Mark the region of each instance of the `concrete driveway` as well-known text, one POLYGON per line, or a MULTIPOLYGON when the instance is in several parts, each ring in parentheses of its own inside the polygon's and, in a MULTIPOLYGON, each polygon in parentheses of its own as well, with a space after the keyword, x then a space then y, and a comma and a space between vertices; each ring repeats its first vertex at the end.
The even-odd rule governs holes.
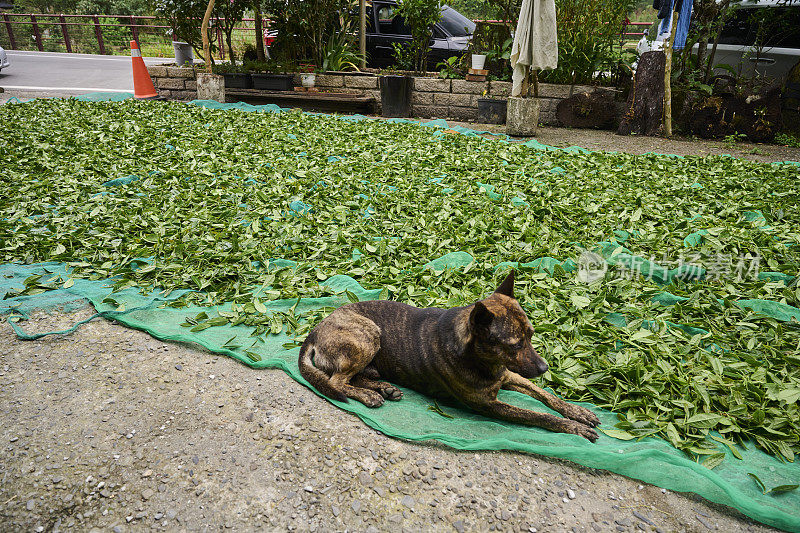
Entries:
MULTIPOLYGON (((33 96, 67 96, 99 91, 108 92, 133 92, 131 57, 125 56, 115 56, 6 50, 11 66, 0 71, 0 87, 11 93, 33 96)), ((144 58, 146 64, 173 63, 173 58, 144 58)))

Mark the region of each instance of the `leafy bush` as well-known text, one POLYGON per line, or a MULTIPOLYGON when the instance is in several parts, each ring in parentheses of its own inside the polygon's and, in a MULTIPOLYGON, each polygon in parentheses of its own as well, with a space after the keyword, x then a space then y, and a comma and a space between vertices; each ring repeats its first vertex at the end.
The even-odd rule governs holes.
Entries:
MULTIPOLYGON (((606 0, 599 2, 588 0, 555 0, 556 8, 559 54, 558 67, 554 70, 540 72, 540 80, 556 83, 590 83, 597 79, 615 74, 620 67, 620 63, 633 58, 622 54, 619 47, 623 23, 628 15, 637 4, 637 0, 606 0)), ((511 28, 515 30, 522 0, 485 0, 491 17, 509 21, 511 28)))
POLYGON ((277 31, 277 39, 271 48, 279 58, 292 61, 311 60, 318 65, 323 65, 329 49, 328 45, 332 36, 343 33, 341 15, 347 20, 354 12, 352 0, 265 0, 265 13, 272 21, 270 28, 277 31))
POLYGON ((558 67, 551 71, 545 71, 540 74, 540 79, 555 83, 590 83, 600 77, 607 76, 619 68, 620 62, 625 59, 619 49, 622 26, 627 15, 636 4, 636 0, 608 0, 601 2, 592 2, 585 0, 556 0, 558 33, 559 56, 558 67))
POLYGON ((354 43, 355 35, 352 30, 353 22, 353 18, 340 13, 339 20, 338 29, 331 33, 322 54, 321 71, 326 71, 330 70, 337 71, 350 69, 357 70, 362 58, 360 52, 356 52, 354 43))
POLYGON ((800 136, 787 133, 780 133, 776 135, 774 140, 776 144, 786 145, 787 146, 796 148, 800 148, 800 136))
POLYGON ((415 70, 414 52, 413 48, 407 43, 392 43, 394 63, 399 70, 410 71, 415 70))
POLYGON ((462 59, 457 56, 451 56, 444 61, 437 64, 436 67, 439 71, 440 78, 445 79, 458 79, 463 78, 465 74, 465 70, 462 65, 462 59))
POLYGON ((441 20, 442 15, 439 0, 405 0, 396 12, 403 17, 411 32, 412 40, 408 52, 410 56, 412 69, 418 72, 427 72, 427 58, 432 27, 441 20))
POLYGON ((485 68, 489 70, 492 79, 508 79, 511 73, 510 62, 510 57, 513 40, 510 33, 511 29, 508 24, 499 22, 478 22, 471 42, 469 52, 486 55, 486 64, 485 68))

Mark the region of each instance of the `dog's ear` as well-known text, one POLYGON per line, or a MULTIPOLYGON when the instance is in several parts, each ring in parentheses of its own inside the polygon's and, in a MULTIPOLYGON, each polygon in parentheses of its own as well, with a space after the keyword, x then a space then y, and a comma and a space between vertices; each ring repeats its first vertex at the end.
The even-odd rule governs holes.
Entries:
POLYGON ((514 298, 514 285, 515 271, 516 270, 512 269, 509 274, 496 290, 495 292, 509 297, 514 298))
POLYGON ((480 300, 474 304, 474 307, 470 315, 470 329, 474 332, 482 333, 487 332, 495 316, 491 312, 480 300))

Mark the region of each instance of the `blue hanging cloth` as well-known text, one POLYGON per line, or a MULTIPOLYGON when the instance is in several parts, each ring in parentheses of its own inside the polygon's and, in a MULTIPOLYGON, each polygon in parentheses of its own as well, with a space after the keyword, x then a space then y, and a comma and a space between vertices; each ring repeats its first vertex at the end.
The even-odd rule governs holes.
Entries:
POLYGON ((684 48, 687 40, 693 5, 693 0, 684 0, 679 7, 679 15, 674 44, 672 49, 680 50, 684 48))
POLYGON ((675 0, 675 2, 668 0, 663 0, 659 13, 658 18, 662 19, 658 33, 665 42, 668 38, 671 30, 672 14, 675 9, 679 12, 678 25, 676 29, 675 40, 673 44, 673 49, 680 50, 684 48, 686 43, 692 11, 693 4, 693 0, 675 0), (669 12, 662 8, 669 5, 669 12))

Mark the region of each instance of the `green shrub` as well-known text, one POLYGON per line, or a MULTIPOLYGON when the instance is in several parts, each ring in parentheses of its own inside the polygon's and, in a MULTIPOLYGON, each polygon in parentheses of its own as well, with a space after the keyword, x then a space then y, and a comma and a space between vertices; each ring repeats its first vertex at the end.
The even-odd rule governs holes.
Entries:
MULTIPOLYGON (((442 15, 439 0, 405 0, 397 11, 404 19, 411 32, 412 40, 408 48, 410 56, 412 69, 418 72, 427 72, 427 59, 432 27, 441 20, 442 15)), ((397 54, 397 46, 395 49, 397 54)))

